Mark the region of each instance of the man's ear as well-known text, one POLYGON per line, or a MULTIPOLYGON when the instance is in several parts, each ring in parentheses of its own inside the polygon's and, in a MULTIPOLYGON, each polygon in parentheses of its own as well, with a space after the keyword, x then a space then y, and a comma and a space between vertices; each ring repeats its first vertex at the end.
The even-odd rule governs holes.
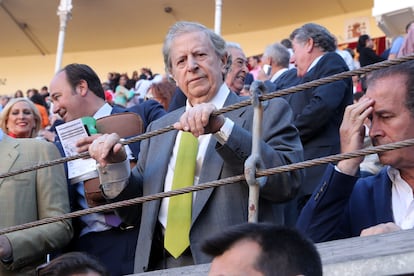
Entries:
POLYGON ((84 80, 80 80, 76 87, 76 92, 82 96, 85 96, 87 93, 89 89, 88 87, 88 83, 84 80))
POLYGON ((222 66, 221 64, 222 72, 223 74, 227 74, 227 72, 228 72, 231 65, 231 55, 226 54, 221 57, 222 66))
POLYGON ((314 42, 312 38, 309 38, 305 44, 306 49, 309 54, 313 49, 314 47, 314 42))

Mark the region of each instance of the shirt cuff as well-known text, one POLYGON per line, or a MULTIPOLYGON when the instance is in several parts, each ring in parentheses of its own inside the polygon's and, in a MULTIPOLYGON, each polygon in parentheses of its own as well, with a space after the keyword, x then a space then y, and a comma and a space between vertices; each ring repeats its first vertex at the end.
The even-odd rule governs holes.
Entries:
POLYGON ((334 167, 335 171, 340 172, 338 173, 343 173, 338 167, 336 164, 334 167))
POLYGON ((118 163, 108 164, 105 168, 97 164, 97 168, 101 185, 102 192, 106 198, 111 199, 116 197, 123 191, 127 184, 130 174, 131 169, 130 168, 130 163, 128 159, 127 159, 122 162, 118 163))
POLYGON ((217 140, 221 145, 225 144, 228 140, 229 136, 230 136, 234 126, 234 122, 228 118, 225 118, 225 121, 223 125, 220 129, 220 130, 215 133, 214 134, 214 135, 217 140))

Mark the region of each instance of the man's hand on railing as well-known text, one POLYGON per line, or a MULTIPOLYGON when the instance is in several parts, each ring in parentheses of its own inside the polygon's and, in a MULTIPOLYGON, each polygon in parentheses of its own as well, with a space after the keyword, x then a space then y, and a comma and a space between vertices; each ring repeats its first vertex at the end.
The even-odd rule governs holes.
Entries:
POLYGON ((389 223, 384 223, 373 226, 362 230, 360 236, 366 236, 375 235, 393 232, 402 230, 401 229, 401 228, 394 223, 392 222, 387 222, 389 223))

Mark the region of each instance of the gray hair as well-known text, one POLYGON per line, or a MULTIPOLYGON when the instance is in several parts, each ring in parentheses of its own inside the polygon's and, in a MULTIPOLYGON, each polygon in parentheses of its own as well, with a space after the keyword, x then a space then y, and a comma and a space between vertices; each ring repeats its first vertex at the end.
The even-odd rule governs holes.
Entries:
POLYGON ((215 51, 217 55, 220 59, 227 56, 226 44, 223 38, 209 29, 205 26, 199 23, 183 21, 180 21, 171 26, 165 38, 162 51, 163 53, 165 69, 167 74, 170 75, 172 67, 170 54, 171 50, 171 46, 174 39, 183 34, 195 32, 201 32, 205 33, 210 40, 215 51))
POLYGON ((263 56, 271 58, 273 62, 274 62, 279 66, 283 67, 284 68, 289 68, 290 54, 286 47, 280 43, 275 43, 266 47, 263 56))
POLYGON ((297 29, 293 31, 289 38, 293 41, 295 39, 303 43, 310 39, 312 39, 315 45, 320 48, 324 52, 331 52, 336 50, 335 39, 329 31, 324 27, 320 25, 313 23, 308 23, 297 29))

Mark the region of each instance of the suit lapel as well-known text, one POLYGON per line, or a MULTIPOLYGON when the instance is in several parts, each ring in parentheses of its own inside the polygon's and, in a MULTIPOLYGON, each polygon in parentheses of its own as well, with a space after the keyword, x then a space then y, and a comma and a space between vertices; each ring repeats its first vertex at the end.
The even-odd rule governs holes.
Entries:
MULTIPOLYGON (((223 167, 223 160, 216 151, 215 148, 217 141, 214 137, 211 137, 209 144, 207 148, 203 163, 199 180, 199 184, 214 181, 220 179, 221 172, 223 167)), ((212 193, 213 192, 213 188, 201 191, 197 191, 195 201, 193 205, 192 220, 193 223, 197 218, 201 212, 212 193)), ((235 125, 244 126, 245 119, 241 116, 245 113, 245 108, 241 108, 236 110, 226 113, 226 117, 227 117, 233 121, 235 125)), ((240 97, 233 93, 230 93, 225 102, 224 106, 230 105, 240 101, 240 97)))
POLYGON ((377 219, 377 223, 384 223, 394 221, 393 213, 392 208, 392 184, 390 178, 388 177, 387 170, 383 169, 381 172, 381 182, 374 185, 374 201, 377 219))
MULTIPOLYGON (((144 185, 144 188, 149 187, 148 191, 144 191, 145 195, 157 193, 164 191, 164 185, 169 163, 171 158, 173 149, 175 144, 175 140, 178 132, 177 130, 173 130, 160 135, 156 136, 152 138, 151 145, 152 149, 150 150, 151 156, 147 156, 147 161, 151 159, 153 163, 155 159, 158 164, 157 169, 163 168, 163 171, 158 171, 158 173, 151 173, 151 177, 156 177, 157 179, 148 180, 152 183, 156 183, 160 185, 144 185), (153 147, 158 147, 154 149, 153 147)), ((171 125, 178 121, 180 117, 184 113, 184 108, 182 108, 173 112, 168 116, 164 116, 159 120, 163 122, 160 124, 156 124, 149 130, 154 130, 159 129, 163 127, 171 125)))
MULTIPOLYGON (((17 139, 12 139, 4 135, 2 141, 0 141, 0 151, 4 157, 4 158, 0 164, 0 173, 6 173, 10 171, 16 160, 19 155, 17 148, 19 144, 18 145, 17 139)), ((0 181, 0 185, 2 184, 5 178, 1 178, 0 181)))

